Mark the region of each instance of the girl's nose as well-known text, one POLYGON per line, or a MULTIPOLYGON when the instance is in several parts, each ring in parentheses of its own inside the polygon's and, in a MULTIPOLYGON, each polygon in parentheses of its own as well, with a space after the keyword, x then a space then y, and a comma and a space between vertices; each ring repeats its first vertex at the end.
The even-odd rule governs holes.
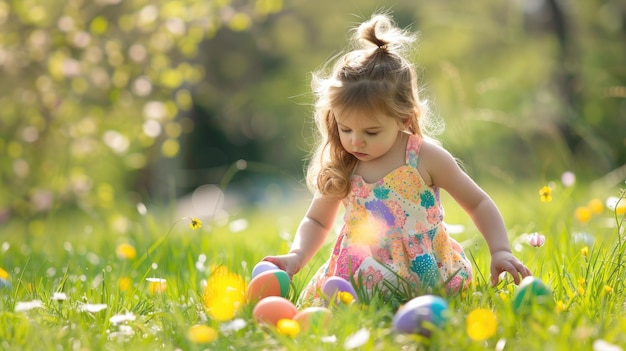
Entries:
POLYGON ((363 147, 365 143, 363 138, 362 138, 358 136, 354 136, 352 139, 352 145, 356 147, 363 147))

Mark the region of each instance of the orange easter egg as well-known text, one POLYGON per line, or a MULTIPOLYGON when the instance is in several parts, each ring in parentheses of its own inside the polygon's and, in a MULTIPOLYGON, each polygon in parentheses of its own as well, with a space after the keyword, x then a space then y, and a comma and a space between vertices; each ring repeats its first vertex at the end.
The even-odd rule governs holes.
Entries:
POLYGON ((305 331, 309 329, 310 327, 314 327, 319 325, 323 326, 327 324, 331 317, 331 310, 325 307, 308 307, 298 312, 293 318, 293 320, 299 322, 301 330, 305 331))
POLYGON ((260 300, 253 309, 253 315, 256 321, 261 324, 268 324, 276 326, 279 320, 284 319, 293 319, 297 312, 295 305, 289 300, 285 298, 277 296, 270 296, 260 300))
POLYGON ((269 271, 263 272, 253 278, 248 285, 247 294, 248 301, 254 303, 266 297, 275 296, 286 297, 289 291, 290 285, 290 280, 288 275, 285 271, 279 270, 273 270, 269 271))

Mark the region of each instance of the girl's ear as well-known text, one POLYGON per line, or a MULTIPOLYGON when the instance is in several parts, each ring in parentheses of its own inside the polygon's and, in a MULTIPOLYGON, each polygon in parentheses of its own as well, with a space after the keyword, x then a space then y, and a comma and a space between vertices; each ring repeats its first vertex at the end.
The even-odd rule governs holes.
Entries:
POLYGON ((408 131, 412 134, 419 132, 415 129, 418 128, 416 125, 417 122, 413 123, 414 119, 415 116, 406 116, 408 117, 401 122, 403 129, 407 131, 408 131))
POLYGON ((398 121, 398 123, 401 129, 407 131, 407 130, 410 131, 411 127, 410 118, 406 118, 406 119, 398 121))

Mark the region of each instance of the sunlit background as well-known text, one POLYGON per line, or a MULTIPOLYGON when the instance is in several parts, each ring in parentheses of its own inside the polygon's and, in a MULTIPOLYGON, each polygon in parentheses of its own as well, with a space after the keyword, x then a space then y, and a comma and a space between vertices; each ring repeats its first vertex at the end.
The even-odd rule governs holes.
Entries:
POLYGON ((98 211, 121 203, 178 204, 186 215, 216 216, 223 207, 287 201, 295 194, 308 195, 302 181, 307 153, 312 141, 310 75, 346 46, 350 28, 377 10, 389 10, 400 25, 421 33, 413 59, 418 64, 423 98, 429 101, 431 113, 447 122, 445 131, 437 136, 479 182, 506 185, 550 180, 569 169, 582 181, 611 188, 624 180, 626 157, 626 9, 624 1, 486 0, 467 2, 435 1, 300 1, 263 0, 237 1, 44 0, 0 1, 0 223, 65 210, 98 211))

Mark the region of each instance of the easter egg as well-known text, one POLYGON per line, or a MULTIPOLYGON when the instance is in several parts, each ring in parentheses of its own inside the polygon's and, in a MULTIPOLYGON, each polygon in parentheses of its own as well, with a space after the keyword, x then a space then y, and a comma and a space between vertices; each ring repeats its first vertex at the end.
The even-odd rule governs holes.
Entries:
POLYGON ((331 277, 327 278, 322 287, 322 291, 328 300, 335 298, 337 301, 339 292, 347 292, 351 294, 354 300, 357 300, 357 295, 355 290, 353 286, 348 281, 343 278, 336 276, 331 277))
POLYGON ((270 296, 259 300, 253 310, 253 315, 256 321, 261 324, 267 324, 276 326, 279 320, 284 319, 293 319, 297 312, 298 312, 294 304, 289 300, 283 297, 277 296, 270 296))
POLYGON ((551 290, 538 278, 532 276, 528 276, 521 281, 518 287, 512 302, 513 309, 517 312, 521 312, 529 310, 534 305, 552 308, 554 305, 554 301, 551 290))
POLYGON ((432 295, 425 295, 414 298, 400 307, 394 316, 392 324, 395 331, 402 334, 419 334, 430 338, 432 329, 432 325, 439 328, 443 327, 446 321, 446 314, 448 310, 448 306, 446 300, 438 296, 432 295))
POLYGON ((301 330, 305 331, 312 327, 319 326, 323 326, 327 324, 331 317, 331 312, 329 308, 323 307, 307 307, 296 314, 293 318, 293 320, 298 322, 300 326, 301 330))
POLYGON ((274 264, 270 262, 266 261, 261 261, 254 266, 251 274, 252 278, 254 278, 261 273, 268 271, 275 270, 279 270, 280 268, 274 264))
POLYGON ((251 280, 248 286, 247 295, 248 301, 253 303, 269 296, 275 296, 286 297, 289 291, 290 285, 290 280, 288 275, 285 271, 279 270, 272 270, 270 271, 266 271, 259 274, 251 280))

